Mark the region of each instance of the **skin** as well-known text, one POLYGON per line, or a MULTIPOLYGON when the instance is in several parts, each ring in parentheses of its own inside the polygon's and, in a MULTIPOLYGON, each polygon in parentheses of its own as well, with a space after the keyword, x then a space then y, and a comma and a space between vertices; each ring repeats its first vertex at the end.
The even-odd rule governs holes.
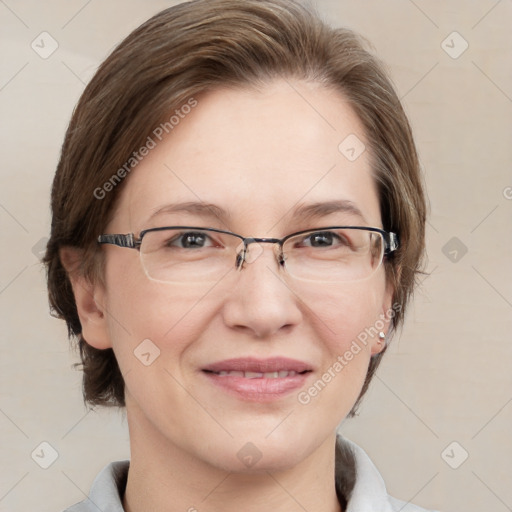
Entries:
MULTIPOLYGON (((138 251, 106 245, 105 287, 75 275, 72 280, 85 339, 98 349, 113 347, 126 383, 126 404, 131 446, 131 463, 124 503, 127 512, 157 511, 293 511, 306 509, 321 512, 340 511, 333 482, 336 426, 348 415, 362 388, 370 357, 384 348, 377 338, 370 338, 366 346, 306 406, 298 401, 296 391, 277 401, 264 404, 241 400, 212 385, 200 370, 207 364, 234 357, 289 357, 309 362, 314 368, 302 390, 309 388, 347 350, 359 333, 377 321, 391 307, 391 291, 386 284, 383 266, 367 280, 339 284, 299 282, 278 267, 271 245, 265 245, 257 258, 240 272, 231 272, 214 287, 197 284, 167 284, 149 280, 141 267, 138 251), (160 356, 147 367, 134 356, 134 350, 146 338, 159 348, 160 356), (261 453, 261 459, 249 468, 236 454, 250 442, 261 453)), ((282 237, 294 231, 336 224, 382 227, 379 202, 367 151, 351 163, 337 147, 351 133, 366 141, 361 123, 341 94, 316 83, 276 80, 258 89, 220 89, 198 97, 198 105, 129 175, 107 233, 138 233, 145 228, 176 224, 215 227, 254 237, 282 237), (298 206, 339 199, 350 201, 360 210, 364 218, 345 212, 307 220, 293 214, 298 206), (192 213, 168 213, 149 218, 160 206, 181 201, 201 201, 222 207, 229 215, 221 220, 192 213)), ((77 256, 70 248, 62 251, 62 258, 69 270, 77 256)))

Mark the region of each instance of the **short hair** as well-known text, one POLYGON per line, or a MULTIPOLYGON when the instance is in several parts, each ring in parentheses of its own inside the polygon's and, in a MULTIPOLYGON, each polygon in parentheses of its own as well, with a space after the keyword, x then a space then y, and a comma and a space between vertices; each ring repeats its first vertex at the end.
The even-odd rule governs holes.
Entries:
MULTIPOLYGON (((66 321, 70 338, 77 339, 81 359, 84 401, 92 405, 125 406, 124 381, 112 349, 99 350, 88 344, 84 338, 70 281, 59 257, 59 249, 68 245, 82 250, 81 273, 90 280, 102 279, 103 257, 96 241, 111 219, 125 179, 112 183, 113 177, 126 177, 121 170, 157 127, 169 122, 169 116, 203 92, 224 87, 258 87, 278 78, 317 82, 340 92, 349 103, 363 124, 374 178, 377 186, 384 229, 398 234, 401 247, 384 263, 387 283, 392 285, 394 310, 391 333, 401 324, 421 266, 424 250, 426 204, 418 157, 408 119, 384 67, 373 54, 367 41, 349 29, 330 27, 310 8, 295 0, 196 0, 174 6, 155 15, 127 36, 102 64, 84 91, 74 111, 66 133, 52 189, 52 226, 45 259, 50 304, 56 315, 66 321)), ((382 352, 372 356, 361 393, 351 413, 353 414, 382 358, 382 352)))

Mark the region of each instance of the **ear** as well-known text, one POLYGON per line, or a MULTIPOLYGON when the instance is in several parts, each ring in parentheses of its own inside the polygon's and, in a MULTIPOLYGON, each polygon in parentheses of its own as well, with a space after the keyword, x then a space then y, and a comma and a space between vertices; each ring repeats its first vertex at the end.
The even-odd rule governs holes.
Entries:
POLYGON ((62 247, 59 252, 60 259, 67 273, 71 283, 84 338, 88 344, 100 350, 113 347, 109 335, 107 318, 105 306, 105 299, 106 295, 104 287, 100 282, 94 283, 84 276, 81 270, 81 265, 83 257, 83 252, 79 249, 71 247, 62 247))
POLYGON ((394 292, 394 288, 391 282, 388 282, 383 296, 381 312, 375 324, 379 326, 379 332, 383 332, 386 337, 384 340, 380 340, 377 336, 372 344, 371 353, 373 355, 380 353, 385 349, 388 343, 388 334, 390 331, 392 319, 395 316, 396 312, 393 307, 392 303, 394 292), (380 329, 381 325, 383 329, 380 329))

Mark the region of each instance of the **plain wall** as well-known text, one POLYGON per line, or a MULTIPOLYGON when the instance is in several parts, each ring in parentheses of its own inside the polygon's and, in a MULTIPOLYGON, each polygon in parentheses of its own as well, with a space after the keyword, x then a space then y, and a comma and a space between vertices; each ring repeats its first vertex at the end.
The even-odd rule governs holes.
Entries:
MULTIPOLYGON (((512 1, 432 0, 316 0, 320 12, 333 24, 357 29, 372 42, 378 55, 386 62, 414 128, 431 204, 428 226, 428 272, 412 304, 404 331, 395 338, 356 418, 345 421, 340 431, 365 448, 384 476, 390 494, 432 509, 473 511, 511 511, 512 409, 512 277, 511 273, 512 153, 511 135, 512 119, 512 1)), ((0 511, 58 511, 84 498, 96 474, 108 462, 129 457, 127 425, 122 412, 103 410, 88 412, 81 401, 81 374, 71 367, 78 355, 69 349, 64 323, 49 316, 44 271, 38 261, 50 226, 49 193, 63 138, 72 110, 88 80, 115 44, 151 15, 177 2, 163 1, 6 0, 0 3, 1 48, 0 107, 2 151, 0 203, 2 258, 0 273, 1 356, 0 426, 1 438, 0 511), (58 49, 45 60, 30 46, 45 37, 45 52, 51 48, 48 36, 39 36, 45 30, 58 42, 58 49), (30 455, 50 451, 42 442, 48 442, 59 455, 48 469, 41 468, 30 455)))

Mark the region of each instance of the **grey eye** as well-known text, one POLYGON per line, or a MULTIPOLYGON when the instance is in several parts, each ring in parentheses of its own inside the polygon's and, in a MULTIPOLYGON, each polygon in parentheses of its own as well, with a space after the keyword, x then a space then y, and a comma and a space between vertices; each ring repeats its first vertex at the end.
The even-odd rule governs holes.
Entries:
POLYGON ((303 240, 302 244, 306 246, 314 247, 319 248, 326 247, 330 247, 334 245, 347 245, 347 241, 335 233, 331 231, 327 231, 325 232, 316 232, 309 235, 303 240))
POLYGON ((207 247, 212 245, 212 243, 209 236, 204 233, 200 232, 185 232, 187 233, 182 233, 174 237, 167 242, 167 246, 175 246, 186 249, 207 247))

